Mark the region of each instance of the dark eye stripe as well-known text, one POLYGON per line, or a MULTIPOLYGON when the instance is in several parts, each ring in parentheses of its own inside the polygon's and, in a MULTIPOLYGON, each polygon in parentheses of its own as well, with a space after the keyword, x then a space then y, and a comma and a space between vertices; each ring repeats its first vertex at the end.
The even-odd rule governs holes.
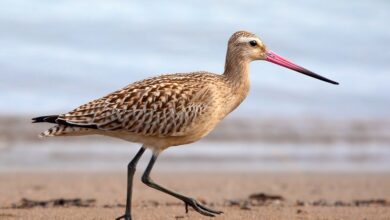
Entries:
POLYGON ((255 40, 253 40, 248 43, 252 46, 256 46, 257 45, 257 41, 255 40))

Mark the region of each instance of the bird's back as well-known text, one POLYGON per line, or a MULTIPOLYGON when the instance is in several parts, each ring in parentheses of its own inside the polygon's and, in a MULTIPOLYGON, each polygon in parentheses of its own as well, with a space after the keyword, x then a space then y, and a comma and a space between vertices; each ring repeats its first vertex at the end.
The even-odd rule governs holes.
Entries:
POLYGON ((221 118, 218 109, 220 105, 222 87, 226 86, 222 75, 203 72, 164 75, 147 79, 130 84, 122 89, 83 105, 66 114, 59 115, 54 121, 59 125, 43 133, 44 136, 103 134, 143 143, 147 140, 159 143, 148 143, 151 144, 164 145, 164 141, 171 140, 167 145, 177 145, 196 141, 211 131, 221 118))

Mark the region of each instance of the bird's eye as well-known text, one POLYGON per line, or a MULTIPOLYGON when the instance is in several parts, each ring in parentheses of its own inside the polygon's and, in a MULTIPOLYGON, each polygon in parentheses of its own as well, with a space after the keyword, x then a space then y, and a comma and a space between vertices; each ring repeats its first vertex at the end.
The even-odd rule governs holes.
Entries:
POLYGON ((255 40, 253 40, 248 43, 252 46, 256 46, 257 45, 257 41, 255 40))

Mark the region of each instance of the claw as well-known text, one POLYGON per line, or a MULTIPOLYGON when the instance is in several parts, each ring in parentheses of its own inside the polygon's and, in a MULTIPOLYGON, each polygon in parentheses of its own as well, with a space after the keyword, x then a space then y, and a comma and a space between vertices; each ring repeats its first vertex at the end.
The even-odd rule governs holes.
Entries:
POLYGON ((127 220, 131 220, 131 216, 125 214, 125 215, 119 217, 114 220, 121 220, 122 219, 127 220))
POLYGON ((198 204, 198 206, 207 211, 215 214, 221 214, 224 212, 220 211, 214 210, 202 205, 203 204, 198 204))
POLYGON ((185 201, 185 211, 187 215, 188 212, 188 205, 185 201))
POLYGON ((185 205, 186 213, 188 213, 188 206, 191 206, 194 210, 203 215, 211 217, 215 217, 216 214, 220 214, 224 212, 218 211, 216 211, 206 207, 201 204, 195 200, 193 199, 189 199, 184 201, 185 205))

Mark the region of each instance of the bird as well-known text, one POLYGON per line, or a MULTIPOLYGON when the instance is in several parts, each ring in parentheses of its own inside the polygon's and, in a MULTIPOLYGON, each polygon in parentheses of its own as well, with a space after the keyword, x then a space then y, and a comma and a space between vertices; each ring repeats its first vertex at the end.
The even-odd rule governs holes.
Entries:
POLYGON ((32 123, 48 122, 56 125, 40 134, 40 137, 92 135, 103 135, 121 139, 142 145, 127 166, 127 189, 125 213, 116 219, 132 220, 132 198, 133 178, 138 161, 147 149, 152 151, 152 156, 142 176, 141 181, 148 186, 183 201, 187 213, 189 207, 203 215, 213 217, 224 212, 211 209, 195 199, 170 190, 156 183, 151 177, 151 172, 159 155, 167 148, 196 142, 210 133, 225 117, 239 106, 248 95, 250 86, 250 62, 259 60, 267 61, 329 83, 338 85, 338 82, 331 80, 293 63, 268 49, 261 39, 254 34, 246 31, 236 31, 228 41, 224 72, 219 74, 202 71, 186 73, 165 74, 132 83, 123 88, 80 106, 67 113, 56 115, 50 115, 33 118, 32 123))

